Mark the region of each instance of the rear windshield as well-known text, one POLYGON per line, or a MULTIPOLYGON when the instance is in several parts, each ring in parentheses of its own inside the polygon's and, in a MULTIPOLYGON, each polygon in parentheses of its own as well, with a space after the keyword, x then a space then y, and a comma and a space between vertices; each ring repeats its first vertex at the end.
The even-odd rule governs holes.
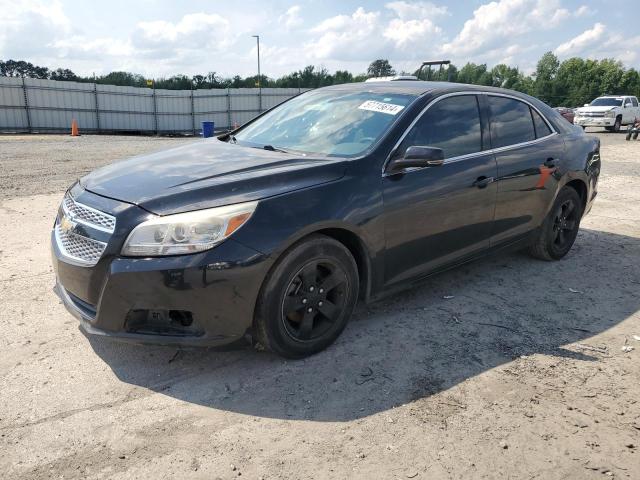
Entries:
POLYGON ((613 107, 622 106, 622 98, 598 98, 593 101, 592 101, 590 105, 593 106, 611 106, 613 107))
POLYGON ((239 131, 233 138, 238 144, 260 148, 270 148, 331 156, 356 156, 363 153, 376 143, 390 128, 393 123, 399 118, 409 104, 415 100, 415 96, 403 94, 390 94, 366 92, 326 91, 314 91, 305 93, 279 106, 239 131))

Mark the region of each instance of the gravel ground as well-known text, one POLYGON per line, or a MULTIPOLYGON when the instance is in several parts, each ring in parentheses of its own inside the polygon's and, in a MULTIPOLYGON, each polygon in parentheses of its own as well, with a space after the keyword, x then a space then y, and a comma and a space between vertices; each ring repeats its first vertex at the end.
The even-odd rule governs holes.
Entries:
POLYGON ((2 168, 0 172, 0 199, 8 199, 18 196, 64 192, 70 183, 87 173, 99 167, 120 159, 170 148, 189 142, 198 141, 200 138, 186 137, 116 136, 104 136, 90 135, 75 137, 68 135, 0 135, 0 164, 2 168))
POLYGON ((519 253, 489 258, 432 278, 421 286, 369 306, 361 306, 337 343, 326 351, 304 361, 288 361, 249 349, 220 351, 131 346, 84 336, 54 295, 48 248, 48 233, 64 188, 81 174, 115 158, 198 140, 116 137, 0 136, 2 195, 0 207, 0 328, 0 471, 5 479, 63 478, 284 478, 561 479, 640 478, 640 342, 633 337, 640 334, 640 142, 624 142, 624 136, 595 132, 602 140, 603 172, 596 206, 586 219, 573 251, 558 263, 539 262, 519 253), (623 353, 622 346, 636 347, 623 353))

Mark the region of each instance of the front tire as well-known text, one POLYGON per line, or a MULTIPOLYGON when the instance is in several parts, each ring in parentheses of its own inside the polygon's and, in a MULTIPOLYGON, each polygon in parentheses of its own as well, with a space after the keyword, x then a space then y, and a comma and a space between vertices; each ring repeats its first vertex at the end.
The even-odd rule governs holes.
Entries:
POLYGON ((565 186, 559 192, 553 206, 542 224, 535 240, 529 250, 530 256, 547 261, 560 260, 570 251, 577 236, 583 211, 582 200, 575 189, 565 186))
POLYGON ((314 235, 291 247, 278 261, 265 281, 256 306, 255 329, 258 343, 264 348, 287 358, 302 358, 321 351, 333 343, 345 327, 356 305, 359 288, 358 270, 355 260, 347 248, 339 242, 323 235, 314 235))
POLYGON ((621 126, 622 125, 621 123, 622 121, 620 117, 617 117, 613 127, 612 128, 612 132, 616 133, 620 132, 621 126))

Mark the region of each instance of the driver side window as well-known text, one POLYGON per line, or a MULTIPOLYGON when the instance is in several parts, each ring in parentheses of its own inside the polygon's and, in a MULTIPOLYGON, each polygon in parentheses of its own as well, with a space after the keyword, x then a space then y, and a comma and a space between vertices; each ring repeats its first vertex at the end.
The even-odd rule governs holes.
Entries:
POLYGON ((402 142, 393 158, 402 157, 409 146, 426 146, 440 148, 444 151, 445 159, 473 153, 482 152, 482 142, 481 125, 478 101, 476 95, 459 95, 441 100, 430 107, 412 128, 402 142))

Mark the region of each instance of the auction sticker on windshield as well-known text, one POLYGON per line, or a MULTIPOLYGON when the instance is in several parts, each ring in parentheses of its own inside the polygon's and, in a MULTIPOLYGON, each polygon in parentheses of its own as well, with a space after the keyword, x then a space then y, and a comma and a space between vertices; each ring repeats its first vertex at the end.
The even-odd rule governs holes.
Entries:
POLYGON ((359 109, 394 115, 400 112, 404 107, 404 106, 381 102, 376 101, 372 100, 367 100, 357 108, 359 109))

